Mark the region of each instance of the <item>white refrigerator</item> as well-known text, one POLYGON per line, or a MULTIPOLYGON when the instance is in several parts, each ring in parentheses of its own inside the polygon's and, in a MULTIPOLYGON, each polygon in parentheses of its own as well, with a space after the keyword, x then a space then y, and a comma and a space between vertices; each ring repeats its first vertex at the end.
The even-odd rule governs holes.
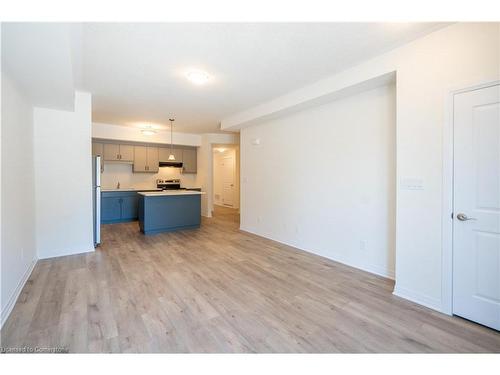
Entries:
POLYGON ((93 229, 94 247, 98 246, 100 243, 100 233, 101 211, 101 160, 101 156, 92 156, 92 184, 93 206, 93 229))

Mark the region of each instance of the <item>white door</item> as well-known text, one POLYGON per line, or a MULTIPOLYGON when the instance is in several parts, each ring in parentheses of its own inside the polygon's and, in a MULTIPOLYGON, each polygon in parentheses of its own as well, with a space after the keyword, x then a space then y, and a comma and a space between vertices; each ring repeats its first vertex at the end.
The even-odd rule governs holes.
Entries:
POLYGON ((454 214, 453 237, 453 313, 500 331, 500 85, 485 88, 458 94, 454 98, 454 214))
POLYGON ((223 157, 222 168, 223 187, 222 200, 223 204, 232 207, 234 203, 234 178, 235 180, 234 171, 235 164, 234 156, 231 154, 223 157))

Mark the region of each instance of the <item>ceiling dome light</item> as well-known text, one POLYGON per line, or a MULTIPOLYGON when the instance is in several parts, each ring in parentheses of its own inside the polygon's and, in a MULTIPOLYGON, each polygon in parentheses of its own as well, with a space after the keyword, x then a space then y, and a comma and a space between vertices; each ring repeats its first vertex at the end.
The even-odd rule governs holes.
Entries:
POLYGON ((150 136, 156 134, 156 130, 155 130, 150 126, 148 126, 141 130, 142 135, 150 136))
POLYGON ((192 70, 187 73, 186 76, 187 79, 194 84, 198 85, 202 85, 208 82, 210 78, 210 77, 206 72, 198 70, 192 70))

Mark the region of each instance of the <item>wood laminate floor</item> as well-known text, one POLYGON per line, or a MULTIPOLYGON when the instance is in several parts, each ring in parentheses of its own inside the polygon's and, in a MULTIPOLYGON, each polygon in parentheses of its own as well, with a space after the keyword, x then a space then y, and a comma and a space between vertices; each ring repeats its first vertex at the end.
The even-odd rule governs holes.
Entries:
POLYGON ((217 207, 214 219, 204 219, 201 229, 145 237, 139 233, 137 223, 107 225, 102 228, 103 244, 96 252, 39 261, 30 277, 1 333, 2 347, 63 347, 72 352, 500 352, 500 333, 457 317, 449 317, 391 295, 392 281, 238 230, 238 217, 234 210, 217 207))

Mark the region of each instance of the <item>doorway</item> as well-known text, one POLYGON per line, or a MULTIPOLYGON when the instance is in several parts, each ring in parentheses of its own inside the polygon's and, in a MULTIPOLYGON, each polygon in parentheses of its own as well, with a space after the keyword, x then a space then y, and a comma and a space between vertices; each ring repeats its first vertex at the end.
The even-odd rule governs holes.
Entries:
POLYGON ((222 178, 222 185, 221 200, 222 205, 232 207, 234 206, 235 182, 235 156, 234 152, 225 152, 219 160, 222 178))
POLYGON ((500 85, 496 84, 455 94, 453 100, 453 254, 452 266, 453 272, 452 313, 500 331, 500 85))
POLYGON ((218 207, 222 207, 234 210, 234 212, 239 213, 239 148, 235 145, 225 145, 223 146, 214 146, 213 151, 213 192, 214 214, 216 214, 224 211, 222 210, 217 210, 218 207))

